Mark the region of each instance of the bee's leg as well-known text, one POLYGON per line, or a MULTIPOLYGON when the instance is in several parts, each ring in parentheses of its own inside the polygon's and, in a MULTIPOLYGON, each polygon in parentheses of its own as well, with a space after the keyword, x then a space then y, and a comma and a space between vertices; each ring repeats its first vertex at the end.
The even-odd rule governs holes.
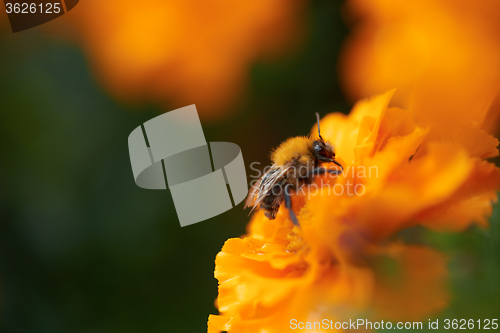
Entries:
POLYGON ((299 225, 298 219, 292 209, 291 197, 290 196, 289 189, 291 185, 287 185, 284 189, 284 195, 285 207, 288 209, 290 217, 292 221, 295 225, 299 225))
POLYGON ((341 174, 342 171, 338 170, 328 169, 321 167, 317 167, 319 168, 315 168, 310 171, 309 170, 309 175, 314 176, 318 175, 322 175, 328 172, 328 173, 336 175, 341 174))
POLYGON ((340 167, 343 172, 343 166, 338 162, 334 159, 325 157, 317 157, 317 161, 318 160, 326 162, 332 162, 340 167))

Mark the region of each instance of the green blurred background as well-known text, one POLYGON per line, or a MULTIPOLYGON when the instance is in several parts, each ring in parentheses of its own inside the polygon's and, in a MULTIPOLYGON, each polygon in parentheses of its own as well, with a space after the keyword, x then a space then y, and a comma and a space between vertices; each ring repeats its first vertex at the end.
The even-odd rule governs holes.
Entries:
MULTIPOLYGON (((205 332, 208 314, 217 312, 213 304, 217 294, 217 281, 213 278, 214 258, 226 239, 244 234, 248 217, 242 203, 234 209, 207 221, 186 227, 180 228, 169 191, 145 191, 134 184, 128 155, 127 136, 137 125, 165 111, 154 105, 126 105, 112 98, 95 79, 84 54, 78 45, 46 34, 41 27, 14 34, 7 30, 0 32, 0 319, 1 332, 205 332)), ((348 111, 351 105, 343 98, 337 78, 337 56, 348 30, 341 19, 341 2, 317 0, 308 4, 306 41, 299 50, 274 62, 254 63, 251 69, 247 103, 232 111, 230 116, 218 123, 203 123, 206 137, 211 141, 227 141, 237 143, 242 149, 249 177, 253 172, 249 167, 251 162, 267 163, 269 150, 288 137, 307 134, 314 123, 314 112, 348 111)), ((454 300, 443 316, 458 318, 498 318, 500 306, 500 226, 500 212, 496 210, 491 231, 472 230, 462 235, 443 235, 424 233, 420 239, 449 253, 454 300)))

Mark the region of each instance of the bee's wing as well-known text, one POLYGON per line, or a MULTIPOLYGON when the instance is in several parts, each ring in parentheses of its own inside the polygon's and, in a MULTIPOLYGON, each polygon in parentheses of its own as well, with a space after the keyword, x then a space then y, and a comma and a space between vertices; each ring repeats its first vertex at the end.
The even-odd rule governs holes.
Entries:
POLYGON ((276 183, 282 179, 290 167, 291 166, 277 167, 273 167, 267 172, 266 172, 252 188, 250 191, 245 203, 245 208, 252 206, 253 207, 250 213, 261 203, 266 195, 273 187, 276 183))

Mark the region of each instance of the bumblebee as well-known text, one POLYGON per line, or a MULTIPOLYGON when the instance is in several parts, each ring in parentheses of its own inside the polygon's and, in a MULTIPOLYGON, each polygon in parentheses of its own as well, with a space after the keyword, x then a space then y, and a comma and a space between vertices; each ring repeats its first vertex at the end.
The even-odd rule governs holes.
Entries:
POLYGON ((268 171, 260 178, 250 191, 246 201, 245 208, 253 206, 251 212, 257 208, 263 210, 265 215, 268 219, 275 219, 280 206, 284 202, 285 206, 288 210, 292 221, 295 225, 299 224, 296 216, 292 209, 291 194, 298 191, 303 187, 311 184, 316 176, 322 175, 326 173, 337 175, 343 171, 342 165, 335 160, 335 152, 333 146, 327 141, 323 139, 320 133, 319 114, 316 113, 318 132, 318 140, 307 136, 302 136, 291 138, 284 142, 272 152, 271 157, 272 165, 268 171), (333 163, 340 167, 340 170, 336 169, 328 169, 322 166, 323 163, 333 163))

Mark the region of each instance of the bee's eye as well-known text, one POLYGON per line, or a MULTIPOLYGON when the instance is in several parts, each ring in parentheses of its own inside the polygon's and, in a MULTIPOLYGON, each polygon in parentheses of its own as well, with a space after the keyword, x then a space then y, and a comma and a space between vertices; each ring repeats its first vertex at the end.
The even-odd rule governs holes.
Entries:
POLYGON ((322 151, 322 147, 318 144, 315 144, 314 147, 313 147, 316 152, 320 153, 322 151))

